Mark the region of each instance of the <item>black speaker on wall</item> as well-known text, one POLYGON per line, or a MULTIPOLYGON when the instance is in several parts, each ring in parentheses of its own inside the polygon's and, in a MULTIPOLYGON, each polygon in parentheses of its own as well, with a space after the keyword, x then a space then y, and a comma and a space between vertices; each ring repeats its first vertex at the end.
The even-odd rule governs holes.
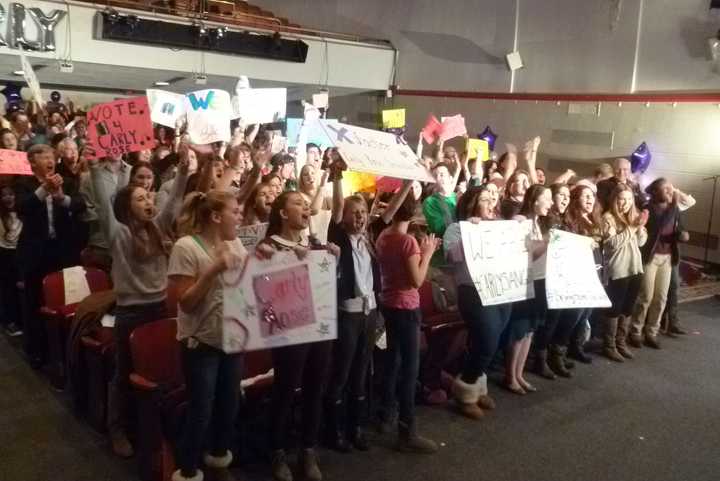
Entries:
POLYGON ((720 0, 711 0, 710 5, 710 9, 720 9, 720 0))
POLYGON ((180 49, 202 50, 219 53, 301 63, 306 61, 309 46, 303 41, 282 38, 279 33, 272 34, 228 31, 225 27, 216 27, 201 25, 188 25, 141 18, 134 15, 120 15, 116 12, 99 12, 100 17, 98 37, 107 40, 147 45, 155 45, 180 49))

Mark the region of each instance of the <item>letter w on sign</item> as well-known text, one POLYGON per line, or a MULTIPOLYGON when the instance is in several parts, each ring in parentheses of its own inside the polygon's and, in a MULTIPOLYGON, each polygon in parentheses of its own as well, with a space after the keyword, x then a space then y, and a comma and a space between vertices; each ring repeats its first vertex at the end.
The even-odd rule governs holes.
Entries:
POLYGON ((194 93, 188 94, 188 98, 192 107, 194 111, 201 110, 207 110, 212 105, 215 91, 209 90, 204 98, 200 97, 194 93))

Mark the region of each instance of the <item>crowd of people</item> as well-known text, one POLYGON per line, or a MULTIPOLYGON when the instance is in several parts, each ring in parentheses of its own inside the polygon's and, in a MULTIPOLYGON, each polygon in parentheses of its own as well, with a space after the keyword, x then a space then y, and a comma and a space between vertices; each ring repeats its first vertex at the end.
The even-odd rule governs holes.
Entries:
POLYGON ((290 431, 295 391, 301 389, 298 463, 304 478, 322 480, 316 449, 323 433, 328 446, 342 452, 369 450, 362 413, 367 403, 369 366, 379 334, 384 331, 378 418, 380 432, 397 432, 398 451, 434 454, 439 446, 419 433, 415 413, 420 365, 421 324, 420 288, 430 282, 442 294, 444 311, 457 311, 467 327, 467 347, 447 393, 439 385, 419 395, 436 401, 450 395, 459 414, 477 420, 496 407, 487 385, 493 360, 504 359, 503 387, 518 396, 537 392, 527 372, 549 379, 573 377, 573 359, 587 364, 593 360, 584 349, 590 327, 603 342, 602 355, 619 363, 633 358, 633 348, 660 348, 659 331, 672 335, 685 334, 677 315, 679 244, 689 240, 680 214, 695 201, 660 177, 641 190, 625 157, 597 167, 595 176, 581 179, 570 170, 551 181, 536 161, 540 138, 531 139, 520 151, 511 146, 495 160, 474 159, 441 141, 420 151, 437 182, 403 181, 388 192, 343 192, 346 165, 338 151, 313 144, 298 145, 296 152, 271 152, 273 132, 259 126, 235 127, 231 141, 202 146, 192 145, 180 124, 177 129, 156 126, 156 148, 97 160, 82 112, 16 110, 2 124, 0 148, 26 151, 34 175, 0 177, 1 318, 8 336, 22 336, 27 359, 35 368, 47 361, 47 334, 37 315, 42 302, 42 281, 47 274, 75 265, 97 266, 110 273, 116 298, 115 323, 116 367, 109 393, 108 430, 114 452, 126 458, 134 454, 128 436, 129 374, 133 371, 128 338, 136 327, 166 317, 166 298, 177 299, 177 333, 189 403, 182 435, 177 444, 175 481, 203 479, 203 471, 228 480, 242 373, 242 355, 222 351, 222 273, 239 265, 249 254, 270 260, 279 251, 291 251, 301 258, 310 250, 325 249, 337 258, 338 339, 272 349, 274 374, 271 410, 272 475, 279 481, 293 480, 287 454, 294 444, 290 431), (489 222, 499 220, 531 220, 530 242, 535 298, 519 302, 484 306, 471 277, 464 256, 460 222, 489 222), (607 309, 548 309, 545 293, 545 261, 550 229, 562 229, 591 239, 598 271, 613 307, 607 309), (267 223, 267 233, 250 254, 237 237, 238 227, 267 223), (318 235, 313 219, 325 210, 331 217, 326 235, 318 235))

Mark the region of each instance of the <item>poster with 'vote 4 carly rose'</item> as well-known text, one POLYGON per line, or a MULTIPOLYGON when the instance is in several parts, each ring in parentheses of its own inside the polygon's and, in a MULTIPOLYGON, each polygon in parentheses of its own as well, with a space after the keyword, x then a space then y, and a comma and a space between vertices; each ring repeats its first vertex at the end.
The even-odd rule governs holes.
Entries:
POLYGON ((100 158, 119 155, 154 148, 156 144, 153 131, 147 97, 143 96, 134 98, 122 99, 107 103, 94 106, 88 113, 88 142, 94 148, 96 157, 100 158))

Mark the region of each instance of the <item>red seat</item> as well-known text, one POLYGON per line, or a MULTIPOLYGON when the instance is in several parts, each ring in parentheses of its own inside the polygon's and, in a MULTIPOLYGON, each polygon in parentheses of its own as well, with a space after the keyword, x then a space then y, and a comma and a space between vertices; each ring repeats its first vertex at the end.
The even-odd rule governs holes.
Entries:
MULTIPOLYGON (((48 340, 48 348, 51 383, 58 389, 63 389, 65 385, 67 376, 66 371, 66 343, 69 330, 78 304, 66 304, 65 299, 64 279, 62 270, 48 274, 43 281, 43 305, 40 309, 40 314, 46 325, 48 340)), ((91 293, 111 289, 111 283, 107 274, 99 269, 85 268, 85 275, 91 293)))
POLYGON ((185 397, 180 357, 180 345, 176 338, 176 319, 163 319, 146 324, 134 330, 130 337, 130 348, 134 372, 130 376, 130 382, 136 394, 138 418, 138 459, 141 479, 145 481, 165 481, 170 479, 175 468, 172 447, 163 430, 163 424, 169 411, 171 416, 177 414, 177 409, 185 397))
POLYGON ((81 337, 83 362, 86 368, 87 386, 87 413, 88 421, 93 428, 100 432, 104 432, 106 428, 107 400, 107 387, 114 373, 114 337, 112 328, 99 326, 89 334, 81 337))

